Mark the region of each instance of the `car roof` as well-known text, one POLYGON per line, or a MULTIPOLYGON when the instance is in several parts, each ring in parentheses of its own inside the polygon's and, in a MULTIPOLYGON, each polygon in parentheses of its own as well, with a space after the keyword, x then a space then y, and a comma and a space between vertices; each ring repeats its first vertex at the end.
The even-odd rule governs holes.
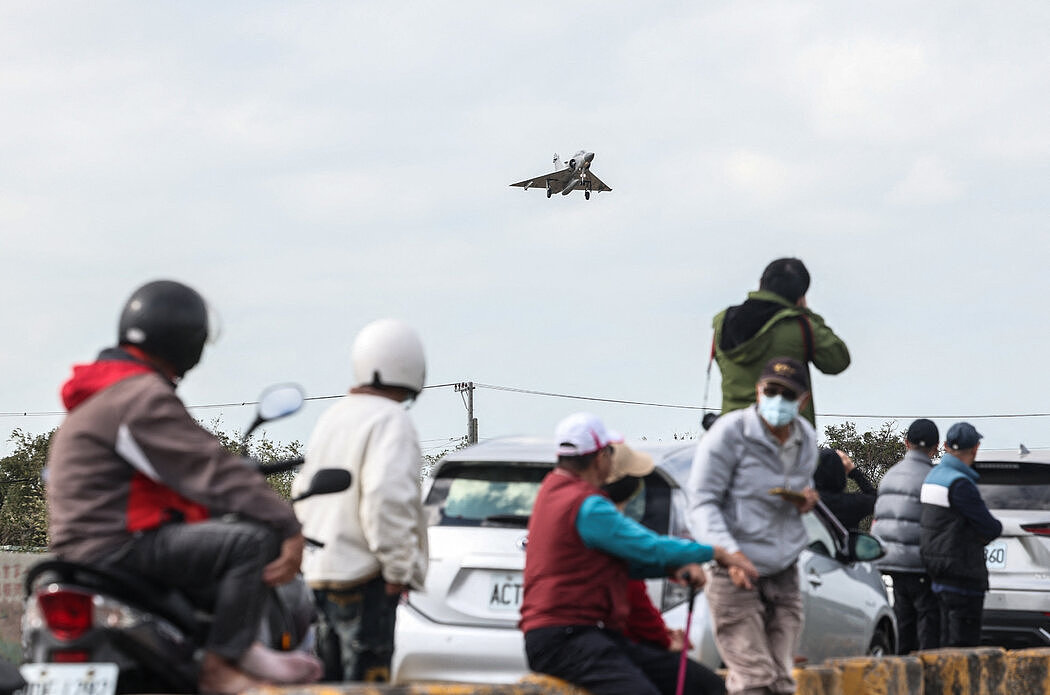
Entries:
MULTIPOLYGON (((508 462, 550 464, 556 463, 556 446, 553 438, 530 436, 507 436, 487 440, 447 454, 437 465, 435 475, 446 463, 467 462, 508 462)), ((681 440, 666 442, 641 441, 625 442, 633 449, 647 453, 653 457, 655 465, 680 483, 683 482, 683 463, 691 462, 696 440, 681 440)))
POLYGON ((978 449, 976 463, 998 462, 1029 463, 1050 464, 1050 450, 1040 449, 1030 451, 1018 449, 978 449))

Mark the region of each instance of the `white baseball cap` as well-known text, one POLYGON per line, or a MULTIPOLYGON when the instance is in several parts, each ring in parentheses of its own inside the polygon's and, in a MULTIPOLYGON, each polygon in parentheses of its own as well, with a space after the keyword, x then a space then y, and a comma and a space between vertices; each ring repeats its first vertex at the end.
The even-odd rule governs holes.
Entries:
POLYGON ((610 444, 622 442, 624 438, 617 432, 607 429, 602 421, 596 416, 590 413, 581 412, 568 416, 558 423, 555 432, 555 440, 557 444, 557 455, 562 456, 583 456, 599 450, 610 444))

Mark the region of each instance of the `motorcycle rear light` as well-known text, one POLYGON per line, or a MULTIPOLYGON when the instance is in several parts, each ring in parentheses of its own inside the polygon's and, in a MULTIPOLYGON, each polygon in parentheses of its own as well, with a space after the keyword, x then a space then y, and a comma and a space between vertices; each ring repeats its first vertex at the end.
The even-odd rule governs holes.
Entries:
POLYGON ((40 610, 52 634, 59 639, 68 641, 76 639, 92 627, 93 619, 92 595, 84 593, 60 589, 60 590, 39 594, 37 599, 40 610))
POLYGON ((1026 532, 1042 536, 1050 536, 1050 523, 1042 522, 1044 523, 1026 524, 1022 524, 1021 527, 1026 532))
POLYGON ((84 650, 56 650, 51 652, 50 658, 53 663, 85 663, 89 661, 89 653, 84 650))

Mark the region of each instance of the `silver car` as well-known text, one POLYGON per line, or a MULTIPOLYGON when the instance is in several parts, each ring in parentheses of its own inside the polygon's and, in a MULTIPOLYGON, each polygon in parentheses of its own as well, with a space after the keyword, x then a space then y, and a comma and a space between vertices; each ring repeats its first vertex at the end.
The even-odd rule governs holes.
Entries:
MULTIPOLYGON (((529 515, 541 482, 556 462, 552 440, 515 437, 496 439, 450 454, 437 466, 424 493, 429 516, 430 567, 424 591, 411 591, 398 610, 393 672, 396 682, 423 680, 482 682, 513 682, 528 672, 518 623, 529 515)), ((832 656, 893 653, 896 643, 896 622, 878 571, 869 563, 884 553, 880 543, 870 535, 846 532, 821 505, 803 518, 812 542, 799 561, 806 619, 799 656, 815 663, 832 656)), ((654 444, 643 442, 631 446, 652 455, 657 468, 643 480, 643 491, 627 506, 626 513, 658 533, 686 536, 684 493, 680 486, 687 478, 696 443, 654 444)), ((670 628, 682 628, 686 622, 688 591, 670 580, 648 580, 649 594, 670 628)), ((697 597, 691 631, 692 656, 713 668, 722 664, 713 639, 707 602, 697 597)))
POLYGON ((990 587, 985 599, 982 632, 982 642, 1009 647, 1050 646, 1050 493, 1050 452, 1028 452, 1024 450, 979 450, 974 468, 979 474, 978 488, 991 513, 1003 523, 1003 535, 986 545, 984 554, 989 573, 990 587))

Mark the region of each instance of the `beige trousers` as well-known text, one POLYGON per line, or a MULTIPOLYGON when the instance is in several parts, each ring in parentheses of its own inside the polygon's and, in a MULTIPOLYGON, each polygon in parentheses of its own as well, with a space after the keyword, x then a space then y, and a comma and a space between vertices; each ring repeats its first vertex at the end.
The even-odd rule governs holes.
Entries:
POLYGON ((713 621, 716 644, 729 671, 726 683, 728 693, 746 695, 794 693, 796 685, 792 675, 795 654, 802 627, 803 614, 797 566, 793 565, 773 575, 760 577, 752 589, 741 589, 733 585, 726 570, 720 567, 711 572, 710 579, 705 589, 713 621))

